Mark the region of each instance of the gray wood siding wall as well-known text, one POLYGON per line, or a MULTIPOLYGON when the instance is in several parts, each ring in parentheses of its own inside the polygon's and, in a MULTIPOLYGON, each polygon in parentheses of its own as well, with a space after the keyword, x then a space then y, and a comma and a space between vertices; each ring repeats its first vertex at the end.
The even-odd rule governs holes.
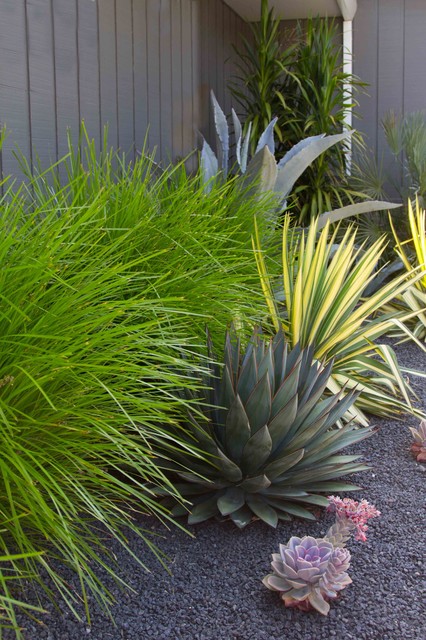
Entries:
POLYGON ((198 130, 212 140, 214 132, 210 110, 209 89, 213 89, 226 111, 231 111, 227 84, 235 71, 235 57, 231 44, 238 44, 242 35, 249 35, 249 27, 221 0, 0 0, 0 122, 6 125, 9 135, 0 158, 3 174, 19 175, 18 164, 12 153, 17 144, 30 162, 38 156, 44 167, 65 154, 67 127, 76 137, 80 121, 84 119, 89 134, 100 144, 104 124, 108 124, 110 143, 132 155, 143 147, 146 136, 148 150, 157 149, 157 157, 165 161, 187 155, 197 144, 198 130))
POLYGON ((364 81, 369 83, 368 94, 359 96, 360 105, 358 110, 363 119, 355 121, 355 126, 365 134, 368 146, 373 150, 379 159, 383 158, 383 165, 386 170, 390 158, 381 124, 383 116, 391 110, 405 114, 420 110, 426 110, 426 0, 358 0, 358 9, 354 22, 354 72, 364 81))

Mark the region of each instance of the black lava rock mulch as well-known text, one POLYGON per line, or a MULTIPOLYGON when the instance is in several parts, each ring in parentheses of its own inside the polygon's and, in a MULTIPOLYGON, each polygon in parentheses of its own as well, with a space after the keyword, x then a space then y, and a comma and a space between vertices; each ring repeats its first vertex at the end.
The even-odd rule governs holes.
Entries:
MULTIPOLYGON (((175 527, 168 531, 152 517, 141 520, 141 526, 163 536, 155 542, 169 557, 170 576, 139 539, 130 539, 130 547, 152 570, 148 574, 114 543, 121 575, 134 589, 134 593, 120 591, 106 575, 105 581, 118 600, 112 611, 116 625, 94 607, 91 626, 77 621, 61 604, 61 612, 48 603, 49 614, 42 617, 44 625, 25 619, 26 639, 32 640, 226 640, 424 640, 426 636, 425 618, 426 602, 426 511, 425 507, 426 467, 416 463, 410 452, 411 435, 407 427, 419 424, 417 418, 407 417, 401 421, 373 419, 378 431, 374 436, 353 447, 372 468, 351 478, 364 489, 350 496, 356 499, 366 498, 382 512, 381 517, 370 521, 367 543, 349 542, 352 559, 350 573, 353 581, 331 605, 329 617, 286 609, 277 594, 266 589, 260 581, 270 570, 270 555, 292 535, 322 536, 332 521, 331 515, 322 516, 318 522, 302 522, 282 523, 274 530, 256 521, 242 531, 229 522, 221 523, 212 521, 191 528, 193 539, 175 527)), ((415 346, 405 345, 396 349, 402 365, 426 370, 426 356, 415 346)), ((426 379, 412 378, 413 386, 420 397, 420 406, 426 409, 426 379)), ((78 586, 78 581, 70 574, 70 582, 78 586)))

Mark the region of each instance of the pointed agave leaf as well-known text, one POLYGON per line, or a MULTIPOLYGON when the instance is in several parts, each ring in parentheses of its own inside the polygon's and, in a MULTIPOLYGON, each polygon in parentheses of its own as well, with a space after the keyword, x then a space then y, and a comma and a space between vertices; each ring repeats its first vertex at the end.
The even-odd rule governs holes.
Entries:
POLYGON ((277 178, 277 165, 274 157, 269 150, 267 146, 266 146, 257 152, 248 165, 245 177, 245 184, 248 186, 253 184, 253 193, 263 193, 274 190, 275 185, 277 178))
POLYGON ((247 496, 247 504, 254 514, 263 521, 270 526, 276 529, 278 522, 278 517, 276 512, 269 504, 259 497, 255 496, 247 496))
POLYGON ((179 503, 174 505, 170 511, 170 514, 174 517, 183 517, 188 515, 189 508, 179 503))
POLYGON ((220 143, 219 154, 221 168, 223 171, 226 178, 228 172, 229 152, 229 133, 227 119, 217 100, 213 91, 211 91, 211 99, 213 107, 213 112, 216 131, 218 139, 220 143))
POLYGON ((232 107, 231 113, 233 122, 235 138, 235 146, 236 144, 235 150, 237 161, 240 168, 242 163, 241 153, 242 141, 242 128, 241 123, 234 109, 232 107))
POLYGON ((328 481, 324 481, 314 485, 309 485, 304 488, 308 491, 315 491, 323 493, 334 492, 340 492, 342 493, 350 491, 355 491, 362 490, 362 487, 353 484, 328 481))
POLYGON ((251 435, 250 426, 248 418, 243 405, 238 394, 231 406, 226 418, 225 431, 225 438, 226 450, 231 458, 236 461, 240 462, 244 447, 251 435))
POLYGON ((232 380, 234 388, 236 387, 238 371, 239 370, 240 352, 240 340, 237 335, 228 331, 226 335, 225 346, 225 361, 224 363, 232 373, 232 380))
POLYGON ((188 482, 193 483, 197 485, 210 486, 212 487, 212 480, 203 477, 189 472, 184 472, 178 471, 177 473, 179 477, 188 482))
POLYGON ((237 392, 240 396, 243 403, 246 403, 252 391, 256 385, 258 377, 257 370, 256 357, 253 351, 249 359, 241 368, 240 374, 237 385, 237 392))
POLYGON ((247 169, 248 159, 249 148, 251 135, 252 126, 252 122, 250 122, 247 131, 242 148, 241 155, 241 174, 245 174, 247 169))
POLYGON ((249 397, 246 403, 246 412, 249 419, 251 432, 253 434, 257 432, 263 425, 268 424, 271 411, 271 391, 268 372, 267 372, 255 387, 249 397))
POLYGON ((399 208, 403 205, 394 203, 373 200, 354 204, 339 208, 332 211, 321 214, 318 218, 318 230, 322 229, 328 222, 335 223, 352 216, 397 208, 399 208))
POLYGON ((278 459, 271 462, 265 467, 264 471, 267 476, 270 480, 274 480, 278 478, 300 462, 304 456, 304 449, 295 452, 288 455, 283 456, 278 459))
POLYGON ((238 482, 242 480, 242 473, 240 468, 231 460, 218 448, 218 465, 222 472, 224 477, 230 482, 238 482))
POLYGON ((326 134, 323 133, 315 136, 311 136, 301 140, 290 149, 283 157, 278 163, 278 167, 282 167, 286 165, 289 161, 304 149, 312 144, 313 141, 317 140, 321 140, 325 138, 326 134))
POLYGON ((192 507, 191 512, 188 518, 188 524, 196 524, 204 521, 219 514, 219 510, 217 504, 218 497, 216 493, 215 495, 192 507))
POLYGON ((255 473, 268 459, 271 452, 272 442, 267 426, 266 425, 258 430, 248 441, 244 448, 241 460, 241 467, 247 475, 255 473))
POLYGON ((316 518, 311 512, 299 505, 283 500, 280 508, 290 514, 297 517, 304 518, 310 520, 316 520, 316 518))
POLYGON ((203 144, 201 154, 201 169, 202 179, 205 186, 204 188, 206 192, 210 192, 212 188, 212 184, 213 180, 218 174, 219 169, 217 157, 205 139, 203 139, 203 144))
POLYGON ((286 437, 288 431, 292 426, 297 415, 298 407, 298 396, 296 392, 294 395, 280 411, 275 416, 268 425, 269 430, 273 443, 273 450, 275 450, 286 437))
POLYGON ((299 384, 299 376, 301 365, 300 359, 293 368, 289 375, 287 376, 275 395, 272 400, 271 416, 275 417, 276 415, 290 400, 297 393, 299 384))
POLYGON ((233 385, 232 373, 226 365, 223 370, 222 377, 221 393, 220 402, 221 406, 227 409, 233 404, 235 397, 235 393, 233 385))
POLYGON ((264 475, 246 479, 238 486, 248 493, 256 493, 262 490, 266 489, 271 485, 271 481, 264 475))
POLYGON ((217 501, 217 505, 222 516, 225 516, 239 510, 245 503, 245 493, 241 488, 237 487, 229 487, 221 497, 217 501))
POLYGON ((269 150, 272 155, 276 154, 275 153, 274 128, 279 117, 275 117, 268 125, 263 132, 260 137, 256 149, 255 154, 266 146, 269 150))
POLYGON ((251 521, 253 517, 252 511, 245 505, 238 510, 230 514, 230 517, 236 526, 241 529, 248 525, 251 521))
MULTIPOLYGON (((267 372, 268 374, 271 387, 274 382, 274 377, 275 373, 274 368, 273 351, 271 346, 269 345, 258 367, 258 375, 260 380, 267 372)), ((271 391, 272 394, 272 388, 271 391)))
POLYGON ((281 194, 284 201, 297 180, 313 161, 332 146, 348 138, 352 132, 343 132, 345 133, 328 136, 313 136, 302 141, 283 157, 278 166, 277 176, 275 186, 275 191, 281 194))
POLYGON ((229 485, 215 480, 209 488, 201 487, 197 485, 193 484, 185 483, 174 483, 174 487, 178 490, 181 495, 185 497, 194 496, 198 496, 201 494, 209 495, 213 495, 213 490, 215 495, 219 495, 217 490, 221 490, 225 488, 229 485))
POLYGON ((315 495, 310 495, 306 496, 302 496, 297 498, 298 502, 300 502, 308 504, 312 504, 312 505, 321 507, 326 508, 329 506, 329 500, 325 496, 315 495))

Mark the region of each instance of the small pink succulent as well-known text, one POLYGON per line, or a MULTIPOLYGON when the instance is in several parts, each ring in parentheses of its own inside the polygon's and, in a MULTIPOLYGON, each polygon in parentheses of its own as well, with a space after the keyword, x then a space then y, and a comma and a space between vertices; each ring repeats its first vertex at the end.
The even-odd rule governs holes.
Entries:
POLYGON ((341 498, 334 496, 328 496, 329 503, 328 511, 336 512, 337 521, 342 520, 347 520, 351 527, 356 529, 355 539, 364 542, 367 540, 366 533, 368 529, 367 522, 370 518, 380 516, 380 512, 372 505, 368 501, 363 499, 359 502, 349 498, 341 498))

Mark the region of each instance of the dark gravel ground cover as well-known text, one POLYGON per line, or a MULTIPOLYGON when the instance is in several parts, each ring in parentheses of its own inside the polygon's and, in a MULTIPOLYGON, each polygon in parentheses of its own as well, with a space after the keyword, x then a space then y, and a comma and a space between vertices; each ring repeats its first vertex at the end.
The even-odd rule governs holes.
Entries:
MULTIPOLYGON (((321 516, 320 521, 283 523, 274 530, 257 521, 241 532, 231 523, 208 522, 192 528, 193 538, 174 528, 168 531, 152 518, 141 519, 141 526, 161 535, 156 544, 168 555, 171 576, 162 568, 139 539, 131 540, 131 547, 153 572, 147 573, 114 543, 113 550, 117 555, 120 574, 134 589, 134 593, 120 591, 107 575, 104 580, 118 600, 112 611, 116 625, 95 607, 91 626, 77 621, 62 605, 60 611, 47 603, 48 615, 42 617, 43 624, 25 620, 27 640, 196 640, 346 640, 425 640, 426 581, 425 564, 426 533, 425 500, 426 467, 416 463, 409 451, 412 437, 407 427, 419 424, 417 418, 407 417, 402 421, 374 419, 378 433, 350 450, 361 454, 372 469, 356 475, 352 480, 363 487, 362 491, 350 495, 356 499, 366 498, 382 512, 381 517, 370 521, 367 543, 351 541, 349 545, 352 555, 350 574, 353 581, 332 604, 329 617, 286 609, 277 594, 263 587, 261 580, 269 571, 271 554, 292 535, 322 536, 332 521, 331 515, 321 516)), ((401 364, 426 371, 426 355, 412 344, 396 348, 401 364)), ((412 378, 412 384, 421 399, 419 405, 426 409, 426 378, 412 378)), ((78 586, 77 580, 70 576, 70 582, 78 586)))

